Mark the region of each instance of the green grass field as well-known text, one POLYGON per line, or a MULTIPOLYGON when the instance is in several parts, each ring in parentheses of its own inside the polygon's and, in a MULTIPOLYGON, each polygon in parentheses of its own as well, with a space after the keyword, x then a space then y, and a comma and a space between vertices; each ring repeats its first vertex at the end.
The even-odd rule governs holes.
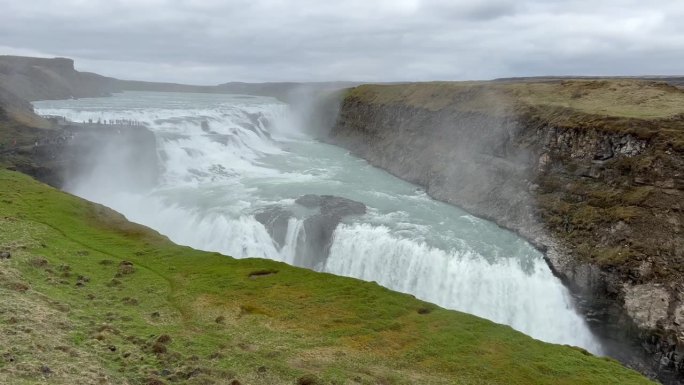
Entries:
POLYGON ((618 79, 604 80, 568 80, 516 82, 438 82, 391 85, 362 85, 351 90, 349 95, 368 102, 386 104, 398 104, 429 109, 434 111, 455 106, 463 110, 506 113, 524 106, 567 109, 587 114, 615 117, 647 119, 669 118, 683 113, 684 93, 681 89, 661 83, 651 81, 618 79))
POLYGON ((476 317, 438 307, 369 283, 305 270, 262 259, 241 260, 176 245, 154 231, 129 222, 111 210, 48 187, 18 173, 0 170, 0 251, 11 251, 11 258, 0 260, 0 384, 14 384, 437 384, 648 384, 648 379, 610 359, 599 358, 575 348, 542 343, 509 328, 476 317))

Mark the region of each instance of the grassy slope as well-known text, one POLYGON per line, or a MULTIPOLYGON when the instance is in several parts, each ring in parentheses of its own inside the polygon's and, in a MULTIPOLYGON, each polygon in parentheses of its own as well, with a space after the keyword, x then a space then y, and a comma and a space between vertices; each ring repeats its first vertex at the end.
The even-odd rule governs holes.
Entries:
POLYGON ((349 95, 376 103, 390 104, 394 103, 436 110, 449 106, 457 105, 460 109, 485 110, 491 113, 492 108, 503 105, 514 107, 521 105, 569 108, 583 113, 617 117, 638 118, 666 118, 681 114, 684 103, 684 93, 677 88, 666 84, 649 81, 629 80, 565 80, 563 81, 533 82, 443 82, 399 84, 395 85, 362 85, 351 90, 349 95))
POLYGON ((318 273, 262 259, 239 260, 175 245, 147 228, 130 223, 115 212, 47 187, 21 174, 0 170, 0 248, 12 251, 12 258, 0 262, 0 383, 23 384, 46 382, 53 384, 94 383, 132 384, 180 381, 184 383, 229 383, 234 378, 249 384, 294 383, 304 375, 314 374, 320 383, 368 383, 391 384, 414 383, 503 384, 649 384, 645 378, 611 360, 597 358, 573 348, 541 343, 503 326, 468 315, 439 308, 370 283, 318 273), (121 260, 133 261, 133 274, 117 274, 121 260), (278 272, 249 278, 254 272, 278 272))

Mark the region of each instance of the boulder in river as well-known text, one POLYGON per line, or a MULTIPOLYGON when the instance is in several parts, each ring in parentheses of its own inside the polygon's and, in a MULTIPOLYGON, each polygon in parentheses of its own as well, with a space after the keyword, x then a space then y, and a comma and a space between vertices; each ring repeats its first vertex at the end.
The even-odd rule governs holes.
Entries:
POLYGON ((366 213, 366 206, 362 203, 345 198, 329 195, 322 195, 306 194, 295 201, 296 203, 308 208, 313 208, 320 207, 320 213, 324 215, 333 215, 342 217, 350 215, 361 215, 366 213))
POLYGON ((306 236, 306 243, 300 247, 297 257, 297 265, 313 268, 317 268, 327 258, 332 241, 333 234, 343 217, 354 215, 361 215, 366 213, 366 206, 362 203, 345 198, 328 195, 318 195, 308 194, 296 199, 296 203, 308 208, 320 208, 319 213, 308 217, 304 222, 304 228, 306 236))
MULTIPOLYGON (((315 269, 321 266, 324 262, 328 255, 332 240, 333 233, 344 217, 354 215, 361 215, 366 213, 366 206, 362 203, 345 198, 329 195, 322 195, 306 194, 295 200, 297 204, 310 209, 318 209, 318 212, 310 215, 304 219, 303 232, 297 240, 296 253, 294 260, 294 265, 315 269)), ((285 244, 290 219, 296 216, 293 211, 278 205, 272 205, 261 209, 254 214, 254 218, 264 226, 278 248, 282 248, 285 244)))
POLYGON ((203 131, 208 133, 209 131, 210 133, 210 128, 209 124, 206 120, 202 120, 200 125, 202 130, 203 131))
POLYGON ((263 224, 271 237, 277 244, 281 248, 284 244, 287 232, 289 219, 295 215, 292 212, 280 206, 274 205, 273 206, 269 206, 256 213, 254 216, 257 221, 263 224))

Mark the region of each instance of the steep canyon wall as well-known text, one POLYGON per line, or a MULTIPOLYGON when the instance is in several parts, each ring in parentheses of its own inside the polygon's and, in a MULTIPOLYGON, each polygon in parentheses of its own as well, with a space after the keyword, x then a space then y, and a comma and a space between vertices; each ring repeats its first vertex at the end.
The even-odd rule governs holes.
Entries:
POLYGON ((347 92, 328 140, 344 147, 393 174, 424 187, 431 196, 463 208, 521 234, 545 252, 551 269, 578 294, 578 304, 605 340, 614 340, 613 355, 645 372, 659 375, 666 382, 681 375, 683 369, 684 315, 684 237, 681 232, 684 221, 684 116, 676 106, 684 106, 684 92, 663 83, 623 81, 559 81, 539 83, 439 83, 356 87, 347 92), (630 342, 645 354, 646 360, 630 356, 621 345, 630 342))

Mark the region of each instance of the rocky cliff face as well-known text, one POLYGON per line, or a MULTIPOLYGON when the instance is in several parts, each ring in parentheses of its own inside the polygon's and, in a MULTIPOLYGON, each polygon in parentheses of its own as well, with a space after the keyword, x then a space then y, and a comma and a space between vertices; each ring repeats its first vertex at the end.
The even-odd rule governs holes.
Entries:
POLYGON ((635 94, 684 101, 684 93, 674 87, 634 82, 559 82, 541 84, 435 85, 360 86, 347 93, 329 140, 400 177, 423 186, 431 196, 459 206, 517 232, 545 251, 551 268, 578 294, 578 304, 610 347, 612 355, 646 373, 657 374, 665 382, 676 383, 684 370, 684 301, 684 237, 681 230, 684 223, 684 117, 675 110, 664 110, 623 99, 616 106, 606 95, 635 94), (606 106, 596 105, 605 98, 606 106))
POLYGON ((49 128, 33 127, 2 114, 0 109, 0 165, 30 175, 43 182, 58 188, 65 188, 67 182, 78 182, 78 178, 87 177, 94 173, 104 175, 99 188, 130 186, 134 188, 147 188, 156 184, 160 166, 157 155, 155 135, 150 131, 139 126, 84 124, 65 122, 58 124, 54 122, 49 128))

